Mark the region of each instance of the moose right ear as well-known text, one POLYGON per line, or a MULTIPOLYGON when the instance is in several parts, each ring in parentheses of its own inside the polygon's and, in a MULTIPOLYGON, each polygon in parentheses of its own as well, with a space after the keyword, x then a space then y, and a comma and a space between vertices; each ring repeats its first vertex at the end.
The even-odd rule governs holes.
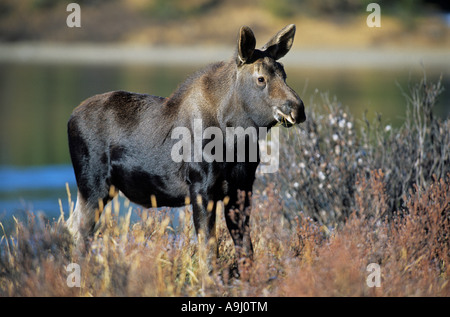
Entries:
POLYGON ((255 49, 256 44, 256 40, 254 35, 251 29, 247 26, 242 26, 239 33, 238 46, 238 56, 237 61, 238 65, 240 65, 244 64, 248 61, 249 61, 252 56, 255 49))
POLYGON ((296 28, 294 24, 290 24, 281 30, 267 43, 262 47, 262 50, 267 52, 270 56, 276 60, 280 59, 289 52, 292 46, 295 34, 296 28))

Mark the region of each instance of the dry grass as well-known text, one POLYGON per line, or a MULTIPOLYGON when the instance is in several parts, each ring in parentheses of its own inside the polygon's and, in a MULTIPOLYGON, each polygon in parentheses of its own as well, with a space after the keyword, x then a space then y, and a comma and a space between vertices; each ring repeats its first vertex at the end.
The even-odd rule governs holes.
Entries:
POLYGON ((224 224, 223 214, 219 209, 218 226, 219 256, 211 272, 207 271, 205 263, 206 252, 197 242, 189 208, 179 212, 179 225, 175 228, 170 210, 133 210, 115 200, 104 209, 99 231, 91 241, 91 247, 86 254, 77 251, 65 226, 64 213, 57 221, 49 222, 39 215, 30 214, 27 222, 16 221, 12 234, 3 234, 0 243, 0 296, 450 296, 449 273, 450 196, 448 151, 449 139, 448 119, 442 122, 432 117, 432 106, 441 86, 424 81, 412 89, 409 100, 413 112, 402 128, 389 130, 380 124, 362 124, 362 133, 356 133, 357 122, 336 103, 324 98, 324 109, 313 106, 306 125, 296 132, 300 138, 285 139, 279 173, 261 178, 253 196, 251 227, 255 254, 253 266, 241 269, 241 278, 236 278, 233 273, 236 260, 231 239, 224 224), (369 287, 366 282, 369 274, 366 267, 371 263, 379 264, 381 274, 381 287, 369 287), (66 280, 73 281, 66 268, 71 262, 80 265, 80 287, 69 287, 66 280), (140 216, 138 221, 130 223, 130 215, 135 212, 140 216), (125 211, 125 216, 119 216, 120 210, 125 211))

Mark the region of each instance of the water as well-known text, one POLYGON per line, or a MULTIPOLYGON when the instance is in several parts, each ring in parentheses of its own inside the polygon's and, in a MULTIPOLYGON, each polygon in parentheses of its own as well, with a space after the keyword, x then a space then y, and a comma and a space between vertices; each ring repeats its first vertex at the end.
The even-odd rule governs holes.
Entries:
MULTIPOLYGON (((62 199, 64 211, 68 211, 65 183, 68 183, 74 200, 76 196, 76 186, 69 155, 67 141, 66 124, 72 110, 83 100, 95 94, 113 90, 126 90, 163 96, 169 96, 186 77, 198 68, 197 66, 178 67, 141 65, 129 66, 100 66, 69 64, 10 64, 0 64, 0 221, 11 215, 23 213, 27 210, 42 211, 50 217, 58 217, 60 212, 58 198, 62 199)), ((335 96, 357 118, 361 118, 366 109, 372 119, 376 113, 382 113, 385 123, 398 126, 404 121, 406 103, 399 86, 407 91, 409 83, 418 82, 422 75, 421 67, 376 70, 368 68, 362 69, 337 69, 333 70, 298 68, 291 68, 286 64, 289 85, 300 94, 307 107, 312 95, 318 103, 317 92, 328 92, 331 97, 335 96)), ((443 84, 445 89, 435 113, 442 118, 450 114, 450 65, 445 65, 439 69, 427 69, 427 79, 435 81, 443 74, 443 84)))
POLYGON ((68 183, 72 197, 76 197, 76 184, 73 171, 71 165, 46 165, 48 166, 20 167, 6 166, 0 167, 0 220, 11 214, 15 214, 21 217, 25 215, 27 211, 42 211, 50 217, 57 217, 60 209, 58 199, 62 201, 63 210, 68 214, 69 208, 67 198, 66 184, 68 183))

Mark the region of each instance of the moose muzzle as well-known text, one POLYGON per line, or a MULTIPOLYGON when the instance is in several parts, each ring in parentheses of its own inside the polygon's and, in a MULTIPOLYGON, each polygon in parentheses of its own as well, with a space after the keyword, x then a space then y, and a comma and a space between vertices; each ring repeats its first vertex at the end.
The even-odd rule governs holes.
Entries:
POLYGON ((275 119, 279 122, 285 127, 291 127, 292 125, 301 123, 306 120, 306 116, 304 110, 304 105, 302 100, 299 98, 295 101, 288 101, 284 103, 281 107, 276 109, 274 115, 275 119))

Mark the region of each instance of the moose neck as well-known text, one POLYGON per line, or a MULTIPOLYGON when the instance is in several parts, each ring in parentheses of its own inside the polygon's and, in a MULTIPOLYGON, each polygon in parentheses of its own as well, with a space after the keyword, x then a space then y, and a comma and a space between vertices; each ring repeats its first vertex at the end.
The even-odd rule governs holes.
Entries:
POLYGON ((244 94, 244 88, 238 79, 238 70, 234 59, 229 61, 212 64, 188 78, 168 99, 166 103, 166 108, 170 114, 177 107, 181 116, 190 122, 194 118, 202 118, 204 127, 214 126, 218 127, 225 133, 227 127, 241 127, 245 129, 251 127, 258 129, 259 126, 252 120, 246 109, 244 94))
POLYGON ((232 60, 224 65, 226 71, 222 72, 216 72, 212 78, 212 80, 216 82, 218 87, 221 87, 214 92, 216 96, 214 104, 216 111, 216 116, 220 129, 225 132, 227 127, 241 127, 245 129, 249 127, 259 128, 258 126, 251 118, 248 112, 246 112, 245 98, 243 98, 243 90, 245 89, 238 80, 238 71, 234 60, 232 60))

